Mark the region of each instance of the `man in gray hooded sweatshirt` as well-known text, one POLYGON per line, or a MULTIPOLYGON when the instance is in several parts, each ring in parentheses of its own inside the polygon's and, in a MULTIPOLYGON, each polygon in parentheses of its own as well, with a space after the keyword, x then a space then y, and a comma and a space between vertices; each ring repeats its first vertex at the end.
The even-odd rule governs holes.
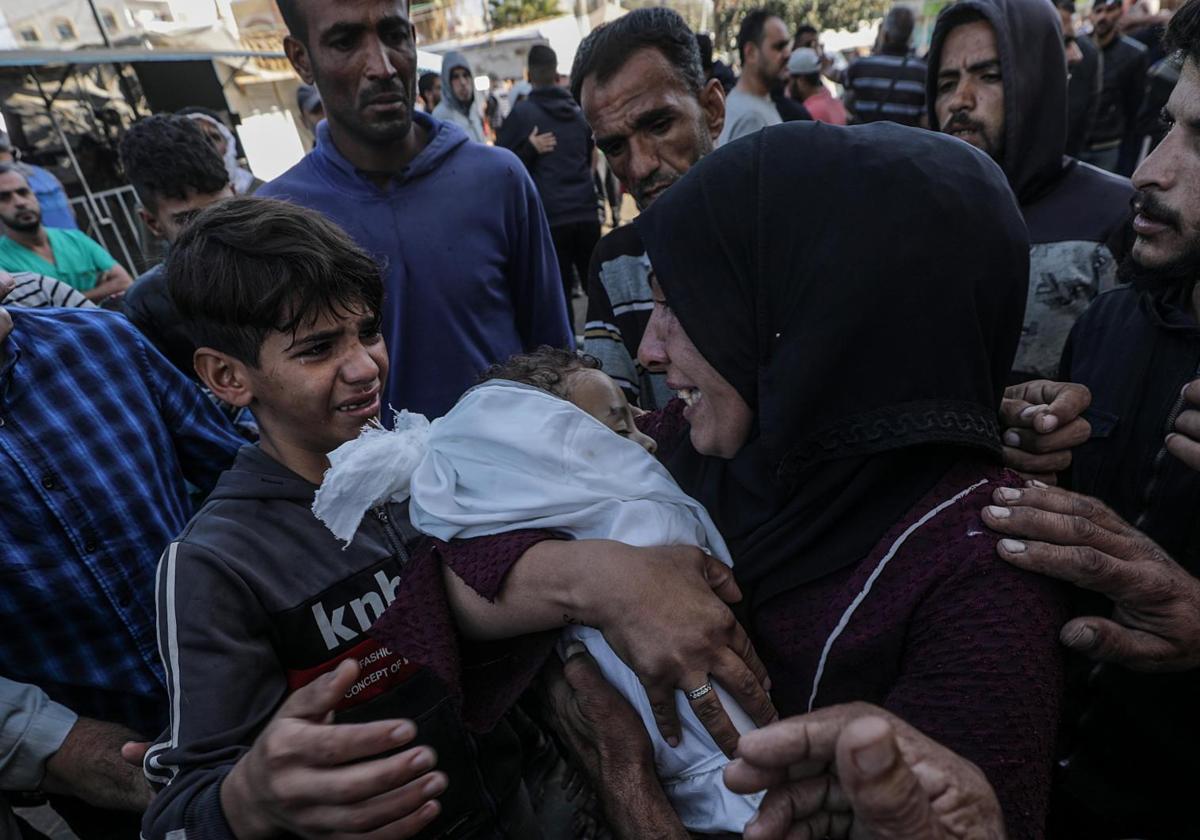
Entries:
POLYGON ((444 55, 441 77, 443 81, 443 96, 433 113, 434 118, 457 125, 463 129, 471 140, 481 143, 485 142, 482 117, 475 101, 474 78, 471 67, 461 52, 451 51, 444 55))
POLYGON ((1066 156, 1068 82, 1060 18, 1054 6, 1044 0, 961 0, 939 14, 928 55, 927 96, 930 124, 977 147, 1000 165, 1017 198, 1031 238, 1030 283, 1023 332, 1013 371, 1013 381, 1055 377, 1064 344, 1074 322, 1098 293, 1115 285, 1117 264, 1127 248, 1127 224, 1132 187, 1128 181, 1066 156))

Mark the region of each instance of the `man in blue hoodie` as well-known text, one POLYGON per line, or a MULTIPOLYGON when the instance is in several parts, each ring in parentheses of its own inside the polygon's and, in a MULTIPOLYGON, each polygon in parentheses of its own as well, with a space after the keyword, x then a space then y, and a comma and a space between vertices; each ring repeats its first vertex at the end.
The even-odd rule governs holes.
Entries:
POLYGON ((317 85, 327 116, 318 128, 317 147, 298 164, 259 191, 261 195, 286 199, 325 213, 384 266, 386 297, 382 324, 392 360, 384 397, 390 404, 434 417, 445 413, 484 368, 511 355, 544 345, 573 346, 550 233, 535 187, 523 165, 510 152, 470 142, 461 129, 415 111, 416 53, 406 3, 386 0, 350 4, 284 0, 278 4, 290 31, 284 47, 303 81, 317 85))
POLYGON ((499 132, 498 143, 516 153, 529 169, 546 209, 568 306, 570 302, 576 272, 582 284, 586 283, 591 256, 600 238, 598 202, 592 175, 594 145, 591 128, 568 90, 557 85, 557 56, 551 47, 538 44, 530 48, 528 59, 529 80, 534 87, 528 98, 515 106, 499 132), (550 142, 542 140, 548 134, 550 142))

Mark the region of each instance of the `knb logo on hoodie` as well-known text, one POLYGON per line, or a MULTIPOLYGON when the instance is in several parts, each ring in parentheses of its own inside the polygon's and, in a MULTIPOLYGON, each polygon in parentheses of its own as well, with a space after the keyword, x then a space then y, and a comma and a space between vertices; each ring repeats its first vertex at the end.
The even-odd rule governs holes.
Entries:
POLYGON ((390 577, 383 571, 376 571, 373 576, 374 588, 329 611, 323 600, 318 600, 310 609, 327 650, 332 651, 344 643, 354 640, 367 631, 374 622, 395 599, 395 592, 400 582, 400 576, 390 577))
POLYGON ((395 600, 401 577, 390 573, 396 563, 388 561, 362 571, 334 585, 315 599, 277 616, 277 632, 290 690, 295 690, 335 667, 346 658, 357 658, 361 669, 360 678, 349 690, 339 709, 349 708, 372 699, 400 682, 406 681, 418 669, 403 657, 366 635, 367 630, 395 600))

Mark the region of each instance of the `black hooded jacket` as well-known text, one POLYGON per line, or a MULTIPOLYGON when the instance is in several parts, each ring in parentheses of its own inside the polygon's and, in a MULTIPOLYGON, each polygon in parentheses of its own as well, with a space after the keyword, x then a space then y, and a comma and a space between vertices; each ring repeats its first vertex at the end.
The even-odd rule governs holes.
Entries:
POLYGON ((980 17, 990 22, 995 32, 1004 87, 1005 144, 999 163, 1016 195, 1030 235, 1030 282, 1023 333, 1014 368, 1014 379, 1055 376, 1061 352, 1072 325, 1098 293, 1115 285, 1117 262, 1126 250, 1129 204, 1134 191, 1126 180, 1064 156, 1067 131, 1067 72, 1059 15, 1046 0, 964 0, 946 8, 937 20, 928 57, 927 100, 931 125, 939 125, 936 112, 937 81, 945 39, 952 28, 980 17))
MULTIPOLYGON (((1062 378, 1089 386, 1093 399, 1086 416, 1093 427, 1090 440, 1075 450, 1069 480, 1072 489, 1098 497, 1151 538, 1193 575, 1200 576, 1200 475, 1165 450, 1165 437, 1183 407, 1182 386, 1200 375, 1200 327, 1191 313, 1190 294, 1179 288, 1152 293, 1128 284, 1101 295, 1073 329, 1063 357, 1062 378)), ((1056 821, 1065 828, 1063 836, 1175 838, 1200 836, 1200 817, 1193 800, 1200 764, 1195 745, 1200 742, 1200 670, 1174 674, 1135 673, 1113 665, 1096 667, 1079 662, 1068 695, 1067 739, 1057 787, 1056 821)), ((1089 614, 1105 614, 1105 603, 1083 605, 1089 614)))
POLYGON ((527 99, 515 105, 500 129, 497 143, 517 154, 526 165, 537 187, 551 227, 581 222, 598 221, 598 204, 592 174, 593 134, 580 109, 567 90, 557 86, 545 86, 534 89, 527 99), (527 139, 535 126, 540 133, 553 132, 557 142, 555 149, 547 154, 539 154, 527 139))

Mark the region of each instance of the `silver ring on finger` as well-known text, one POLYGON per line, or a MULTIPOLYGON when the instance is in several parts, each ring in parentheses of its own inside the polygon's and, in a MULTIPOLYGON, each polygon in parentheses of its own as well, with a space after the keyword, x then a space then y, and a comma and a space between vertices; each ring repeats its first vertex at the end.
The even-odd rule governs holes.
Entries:
POLYGON ((701 698, 713 691, 713 686, 711 682, 707 682, 697 688, 684 692, 689 701, 693 701, 701 698))

